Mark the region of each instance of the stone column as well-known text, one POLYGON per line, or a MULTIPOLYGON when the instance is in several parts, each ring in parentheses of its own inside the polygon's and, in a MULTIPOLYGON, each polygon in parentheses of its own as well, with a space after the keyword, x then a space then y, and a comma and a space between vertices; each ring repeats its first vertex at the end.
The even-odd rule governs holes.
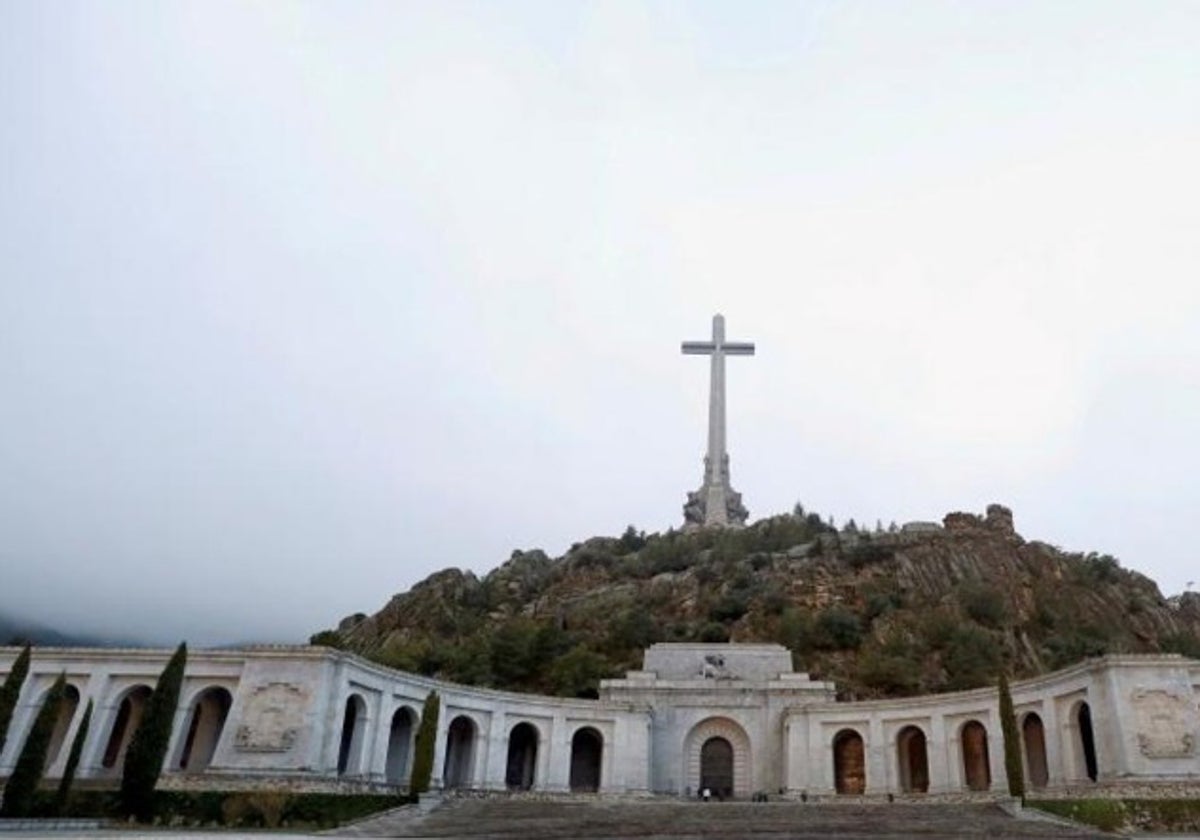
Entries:
MULTIPOLYGON (((546 790, 556 792, 569 792, 569 777, 571 761, 571 745, 565 716, 560 712, 555 714, 551 721, 545 760, 546 772, 544 786, 546 790)), ((539 765, 543 761, 539 755, 539 765)))
POLYGON ((1058 721, 1057 700, 1052 697, 1043 703, 1039 711, 1042 716, 1048 778, 1047 783, 1048 788, 1065 784, 1067 775, 1064 764, 1064 753, 1062 747, 1062 738, 1058 721))
MULTIPOLYGON (((173 716, 167 750, 163 762, 162 773, 179 772, 178 763, 181 757, 182 742, 186 737, 191 718, 188 698, 185 689, 180 694, 179 702, 173 716)), ((69 742, 65 742, 68 749, 69 749, 69 742)))
POLYGON ((888 751, 884 736, 882 723, 878 713, 873 713, 868 722, 868 751, 866 757, 866 776, 865 793, 872 793, 890 792, 892 790, 890 776, 887 769, 886 762, 888 751))
POLYGON ((960 729, 957 724, 952 723, 945 742, 945 755, 947 774, 947 789, 951 791, 964 790, 965 784, 962 750, 960 740, 960 729))
POLYGON ((365 766, 370 778, 375 781, 386 781, 386 766, 388 749, 390 741, 391 715, 395 711, 388 709, 387 697, 386 693, 380 693, 377 700, 376 721, 370 742, 371 746, 369 753, 370 759, 365 766))
POLYGON ((441 791, 444 787, 445 764, 447 751, 448 730, 451 717, 445 697, 441 697, 439 701, 440 705, 435 734, 433 765, 430 782, 430 791, 441 791))
POLYGON ((1005 748, 1002 728, 999 717, 998 707, 989 710, 987 717, 988 747, 988 754, 991 778, 990 791, 1007 795, 1008 791, 1007 774, 1005 763, 1005 748))
POLYGON ((933 713, 930 719, 927 746, 927 755, 929 775, 929 789, 931 793, 938 792, 945 792, 951 790, 950 771, 948 766, 949 754, 949 749, 947 741, 946 724, 944 717, 941 713, 933 713))
POLYGON ((477 765, 478 777, 481 783, 477 786, 497 790, 504 790, 506 786, 507 754, 508 743, 506 713, 503 708, 492 713, 488 733, 478 733, 482 742, 476 749, 482 748, 485 768, 477 765))

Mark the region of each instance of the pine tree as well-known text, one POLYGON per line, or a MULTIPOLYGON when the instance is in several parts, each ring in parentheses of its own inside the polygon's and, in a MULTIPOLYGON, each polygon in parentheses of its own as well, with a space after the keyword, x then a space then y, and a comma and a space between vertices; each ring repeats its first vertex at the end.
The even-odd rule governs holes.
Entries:
POLYGON ((429 788, 433 769, 435 743, 440 706, 440 700, 436 691, 431 691, 424 702, 421 721, 416 735, 413 767, 409 788, 411 794, 425 793, 429 788))
POLYGON ((28 674, 31 656, 31 646, 26 645, 15 661, 0 690, 0 752, 3 751, 10 722, 17 703, 22 686, 28 674))
POLYGON ((120 790, 120 803, 123 812, 143 822, 150 821, 154 812, 154 793, 166 754, 176 713, 187 657, 186 643, 181 643, 163 670, 153 691, 147 701, 144 714, 132 737, 125 758, 120 790))
POLYGON ((93 711, 93 701, 89 698, 84 714, 72 743, 63 775, 58 788, 55 805, 55 812, 61 815, 66 811, 67 802, 87 736, 93 711))
POLYGON ((998 680, 999 714, 1003 737, 1006 776, 1010 795, 1024 800, 1025 792, 1020 740, 1011 692, 1006 674, 1002 671, 998 680))
POLYGON ((66 688, 65 673, 61 673, 55 681, 35 719, 19 755, 15 768, 4 790, 3 806, 0 810, 0 817, 24 817, 30 815, 33 808, 36 791, 44 775, 47 755, 53 731, 59 715, 66 688))

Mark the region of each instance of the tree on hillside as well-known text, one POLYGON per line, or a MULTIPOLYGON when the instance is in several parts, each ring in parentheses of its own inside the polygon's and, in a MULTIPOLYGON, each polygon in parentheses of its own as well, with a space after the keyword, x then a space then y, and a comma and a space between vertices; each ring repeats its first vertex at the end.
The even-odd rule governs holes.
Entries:
POLYGON ((58 815, 64 813, 87 736, 93 711, 93 701, 89 698, 84 714, 72 743, 64 772, 57 791, 55 806, 55 810, 58 815))
POLYGON ((999 711, 1003 739, 1006 775, 1010 795, 1024 799, 1025 792, 1020 740, 1011 692, 1006 673, 1001 670, 998 683, 999 711))
POLYGON ((0 690, 0 752, 4 748, 9 725, 18 700, 21 689, 29 671, 31 655, 31 648, 27 643, 15 661, 0 690))
POLYGON ((59 715, 66 688, 65 673, 60 673, 48 693, 35 719, 19 755, 16 765, 4 790, 3 806, 0 810, 0 817, 23 817, 31 814, 36 791, 44 775, 47 755, 54 727, 59 715))
POLYGON ((440 708, 440 699, 436 691, 431 691, 424 701, 421 719, 415 739, 414 759, 409 788, 410 793, 419 794, 428 790, 432 776, 436 734, 440 708))
POLYGON ((146 704, 146 711, 133 735, 125 758, 120 790, 120 804, 123 812, 144 822, 153 817, 154 792, 166 754, 178 703, 187 657, 186 643, 181 643, 163 670, 146 704))

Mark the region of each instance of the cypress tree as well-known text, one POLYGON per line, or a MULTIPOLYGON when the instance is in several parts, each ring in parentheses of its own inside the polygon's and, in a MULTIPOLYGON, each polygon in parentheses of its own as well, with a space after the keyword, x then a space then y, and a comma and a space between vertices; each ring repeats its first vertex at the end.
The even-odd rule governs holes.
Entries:
POLYGON ((75 776, 89 728, 93 710, 93 701, 89 698, 84 714, 72 743, 63 775, 58 788, 55 805, 56 813, 61 814, 65 812, 68 798, 75 776))
POLYGON ((181 643, 166 665, 146 703, 146 708, 139 724, 132 737, 125 758, 120 790, 120 804, 123 812, 144 822, 149 821, 154 813, 154 790, 161 772, 172 730, 185 668, 187 652, 186 643, 181 643))
POLYGON ((14 662, 13 666, 0 689, 0 752, 3 751, 10 722, 17 703, 22 686, 27 676, 30 667, 31 647, 27 644, 14 662))
POLYGON ((1006 776, 1010 795, 1021 798, 1023 803, 1025 792, 1020 740, 1011 692, 1006 674, 1002 671, 998 680, 999 714, 1003 737, 1006 776))
POLYGON ((440 708, 440 700, 436 691, 431 691, 424 702, 421 720, 415 739, 414 760, 409 789, 411 794, 421 794, 429 789, 434 763, 434 753, 438 719, 440 708))
POLYGON ((60 673, 47 695, 45 700, 35 719, 19 755, 15 768, 4 790, 4 799, 0 814, 5 817, 22 817, 30 815, 33 808, 36 791, 44 775, 47 755, 54 728, 58 718, 66 687, 65 673, 60 673))

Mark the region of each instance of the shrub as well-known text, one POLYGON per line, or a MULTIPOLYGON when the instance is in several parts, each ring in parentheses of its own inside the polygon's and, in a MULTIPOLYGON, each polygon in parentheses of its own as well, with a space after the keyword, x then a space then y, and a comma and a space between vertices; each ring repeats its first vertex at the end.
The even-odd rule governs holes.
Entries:
POLYGON ((714 622, 709 622, 701 628, 698 635, 699 641, 707 643, 724 643, 729 641, 730 635, 728 630, 724 625, 714 622))
POLYGON ((792 606, 784 609, 780 617, 777 631, 774 639, 800 656, 812 650, 814 643, 814 624, 811 614, 802 608, 792 606))
POLYGON ((862 542, 847 553, 846 558, 852 569, 858 570, 867 566, 885 562, 892 559, 895 554, 894 549, 887 546, 874 544, 870 542, 862 542))
POLYGON ((409 789, 412 794, 421 794, 429 789, 434 763, 434 753, 438 719, 440 710, 440 699, 436 691, 431 691, 424 701, 421 719, 415 739, 414 760, 409 789))
POLYGON ((622 613, 610 626, 605 645, 610 652, 619 653, 630 650, 640 650, 662 639, 662 629, 649 611, 639 608, 631 608, 622 613))
POLYGON ((54 726, 58 718, 66 687, 66 680, 64 672, 56 679, 35 719, 17 760, 16 765, 4 790, 3 806, 0 810, 0 815, 7 817, 22 817, 30 815, 33 809, 35 794, 44 774, 47 754, 54 726))
POLYGON ((1183 632, 1162 636, 1159 646, 1161 651, 1167 653, 1178 653, 1193 659, 1200 659, 1200 638, 1183 632))
POLYGON ((186 643, 181 643, 164 668, 147 702, 145 712, 131 739, 125 759, 120 789, 120 799, 123 812, 143 822, 149 821, 154 815, 154 793, 168 746, 185 669, 187 653, 186 643))
POLYGON ((548 676, 552 693, 561 696, 591 698, 598 697, 599 680, 609 675, 611 669, 607 660, 601 655, 590 650, 581 643, 556 660, 550 667, 548 676))
POLYGON ((947 675, 946 687, 952 690, 960 690, 980 687, 988 684, 1001 665, 1001 648, 996 637, 974 624, 964 624, 952 632, 943 651, 942 662, 947 675))
POLYGON ((908 657, 877 648, 873 648, 860 656, 858 662, 858 675, 863 686, 884 696, 893 696, 913 694, 919 687, 921 671, 920 662, 908 657))
POLYGON ((0 752, 4 747, 9 725, 18 700, 21 689, 29 671, 31 654, 31 647, 27 644, 15 661, 0 690, 0 752))
POLYGON ((981 625, 998 630, 1007 622, 1008 612, 1001 593, 994 588, 982 583, 964 587, 960 595, 964 609, 969 617, 981 625))
MULTIPOLYGON (((154 791, 154 810, 164 825, 195 826, 264 827, 268 820, 278 819, 280 824, 296 828, 329 828, 414 801, 415 797, 373 794, 302 793, 294 794, 211 791, 154 791), (282 809, 278 799, 283 796, 282 809)), ((121 811, 116 791, 81 789, 73 793, 63 816, 79 818, 111 818, 121 811)), ((54 816, 55 793, 40 790, 35 799, 33 816, 44 817, 54 816)))
POLYGON ((1045 651, 1048 668, 1057 669, 1091 657, 1100 656, 1108 652, 1111 644, 1108 629, 1092 624, 1083 624, 1051 635, 1045 642, 1045 651))
POLYGON ((309 637, 309 644, 315 646, 322 646, 338 649, 342 649, 346 646, 340 634, 336 630, 329 629, 318 632, 309 637))
POLYGON ((893 590, 876 589, 865 594, 865 601, 866 617, 869 622, 896 609, 900 608, 903 604, 903 597, 900 592, 893 590))
POLYGON ((818 647, 830 650, 849 649, 855 648, 860 644, 862 637, 862 625, 857 615, 842 606, 833 606, 820 613, 816 621, 816 640, 818 647))
POLYGON ((731 592, 720 599, 709 612, 710 621, 725 623, 735 621, 745 615, 749 609, 749 604, 747 598, 739 592, 731 592))
POLYGON ((619 543, 620 548, 623 554, 635 552, 644 547, 646 543, 646 537, 645 532, 638 532, 631 523, 627 528, 620 538, 619 543))

